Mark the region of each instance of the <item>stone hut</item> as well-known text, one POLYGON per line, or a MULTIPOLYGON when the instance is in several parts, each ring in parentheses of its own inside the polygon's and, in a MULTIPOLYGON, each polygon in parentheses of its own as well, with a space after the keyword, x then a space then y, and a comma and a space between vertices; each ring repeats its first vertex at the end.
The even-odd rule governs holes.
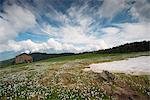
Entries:
POLYGON ((21 54, 17 56, 16 56, 15 60, 15 64, 24 63, 29 63, 33 62, 33 60, 32 56, 28 55, 30 54, 22 53, 24 54, 21 54))

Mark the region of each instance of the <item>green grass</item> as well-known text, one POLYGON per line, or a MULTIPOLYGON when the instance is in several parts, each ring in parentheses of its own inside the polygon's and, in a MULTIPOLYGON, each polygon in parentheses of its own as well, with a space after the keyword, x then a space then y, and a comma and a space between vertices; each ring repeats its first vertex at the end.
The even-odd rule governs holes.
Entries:
POLYGON ((102 54, 90 53, 77 55, 67 56, 60 57, 52 58, 45 60, 42 61, 49 61, 47 62, 51 61, 52 62, 64 61, 68 60, 67 61, 71 60, 82 59, 91 59, 96 58, 94 59, 102 57, 108 57, 115 56, 119 58, 119 57, 123 57, 124 55, 128 57, 131 56, 132 57, 139 56, 144 55, 142 56, 150 55, 150 53, 148 52, 137 52, 139 53, 135 52, 131 52, 133 53, 120 53, 106 54, 102 54))
MULTIPOLYGON (((105 54, 99 54, 91 53, 78 55, 68 56, 58 57, 31 63, 27 64, 20 64, 14 65, 4 68, 0 68, 0 86, 3 86, 3 88, 0 87, 0 91, 1 91, 5 90, 3 89, 8 83, 11 84, 16 84, 18 90, 11 90, 12 95, 13 95, 18 92, 21 93, 25 93, 18 96, 18 99, 22 99, 26 100, 26 98, 20 96, 28 96, 27 92, 33 94, 31 93, 37 92, 43 94, 47 93, 49 94, 43 98, 47 99, 56 100, 60 100, 63 98, 69 97, 70 99, 71 100, 75 98, 79 100, 83 97, 84 99, 89 97, 91 97, 86 95, 92 95, 92 93, 97 93, 99 94, 95 94, 89 99, 96 99, 95 96, 100 97, 104 100, 108 100, 115 96, 113 94, 109 94, 109 90, 105 91, 103 90, 103 86, 109 87, 109 85, 113 92, 117 91, 118 87, 125 86, 124 91, 128 92, 129 91, 135 91, 140 94, 139 95, 147 97, 149 93, 144 91, 150 87, 150 82, 147 75, 143 76, 135 76, 123 74, 114 74, 116 78, 113 82, 109 82, 101 79, 102 78, 99 78, 100 73, 95 73, 91 71, 87 72, 82 71, 82 69, 86 68, 90 64, 94 63, 107 62, 129 58, 131 57, 146 56, 150 55, 149 52, 140 52, 138 53, 127 53, 121 54, 123 53, 105 54)), ((32 99, 37 99, 38 94, 36 94, 36 96, 32 99)), ((9 89, 6 91, 10 91, 9 89)), ((3 92, 2 95, 4 95, 3 92)), ((1 92, 0 93, 1 96, 1 92)))

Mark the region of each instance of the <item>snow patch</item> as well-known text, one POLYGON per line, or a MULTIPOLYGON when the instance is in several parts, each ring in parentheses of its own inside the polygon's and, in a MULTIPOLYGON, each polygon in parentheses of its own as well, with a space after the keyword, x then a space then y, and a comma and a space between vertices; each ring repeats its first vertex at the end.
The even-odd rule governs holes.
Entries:
POLYGON ((119 73, 134 74, 134 75, 145 74, 150 75, 150 56, 140 56, 142 57, 130 58, 126 60, 116 61, 103 63, 93 64, 89 65, 91 70, 95 72, 101 73, 104 70, 106 70, 110 72, 119 73))

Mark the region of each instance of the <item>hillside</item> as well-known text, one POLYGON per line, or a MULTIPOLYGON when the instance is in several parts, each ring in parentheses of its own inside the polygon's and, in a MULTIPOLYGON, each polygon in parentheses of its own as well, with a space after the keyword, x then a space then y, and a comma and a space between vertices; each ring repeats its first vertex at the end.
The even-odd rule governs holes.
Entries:
MULTIPOLYGON (((150 41, 141 41, 143 42, 139 42, 129 43, 115 47, 108 49, 96 51, 90 52, 85 52, 77 54, 71 53, 65 53, 55 54, 39 53, 33 53, 29 54, 32 56, 34 62, 37 61, 43 60, 51 58, 61 57, 66 56, 71 56, 75 55, 77 56, 85 54, 92 54, 90 53, 95 54, 100 54, 115 53, 124 53, 137 52, 150 51, 150 41)), ((0 63, 1 67, 2 67, 14 64, 14 62, 15 58, 13 58, 8 60, 2 61, 0 63)))
POLYGON ((38 61, 47 59, 52 58, 63 56, 67 56, 74 55, 74 53, 64 53, 58 54, 54 54, 40 53, 31 53, 30 55, 32 56, 33 60, 34 61, 38 61))
POLYGON ((96 51, 98 53, 122 53, 137 52, 150 51, 150 41, 143 41, 141 42, 137 42, 129 43, 115 47, 108 49, 96 51))
POLYGON ((119 73, 112 73, 105 71, 101 73, 97 73, 93 71, 89 71, 87 70, 91 64, 112 62, 114 61, 125 60, 129 58, 134 58, 142 56, 150 56, 149 52, 136 52, 132 53, 125 53, 103 54, 96 54, 90 53, 79 55, 65 56, 52 58, 45 60, 28 64, 21 64, 9 66, 6 68, 0 68, 0 100, 6 100, 6 96, 13 100, 38 100, 39 98, 43 100, 66 100, 67 97, 70 100, 111 100, 113 99, 118 100, 122 100, 122 96, 126 100, 137 100, 149 100, 150 94, 149 96, 150 90, 149 91, 150 84, 149 75, 144 75, 136 76, 127 74, 119 73))

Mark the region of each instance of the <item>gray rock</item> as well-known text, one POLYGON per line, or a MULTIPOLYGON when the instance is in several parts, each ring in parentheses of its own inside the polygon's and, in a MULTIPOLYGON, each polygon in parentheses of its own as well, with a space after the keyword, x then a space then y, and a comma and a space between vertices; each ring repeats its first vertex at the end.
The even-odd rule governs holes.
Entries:
POLYGON ((107 71, 104 71, 98 75, 98 78, 103 80, 106 81, 113 81, 115 78, 115 76, 111 73, 107 71))

